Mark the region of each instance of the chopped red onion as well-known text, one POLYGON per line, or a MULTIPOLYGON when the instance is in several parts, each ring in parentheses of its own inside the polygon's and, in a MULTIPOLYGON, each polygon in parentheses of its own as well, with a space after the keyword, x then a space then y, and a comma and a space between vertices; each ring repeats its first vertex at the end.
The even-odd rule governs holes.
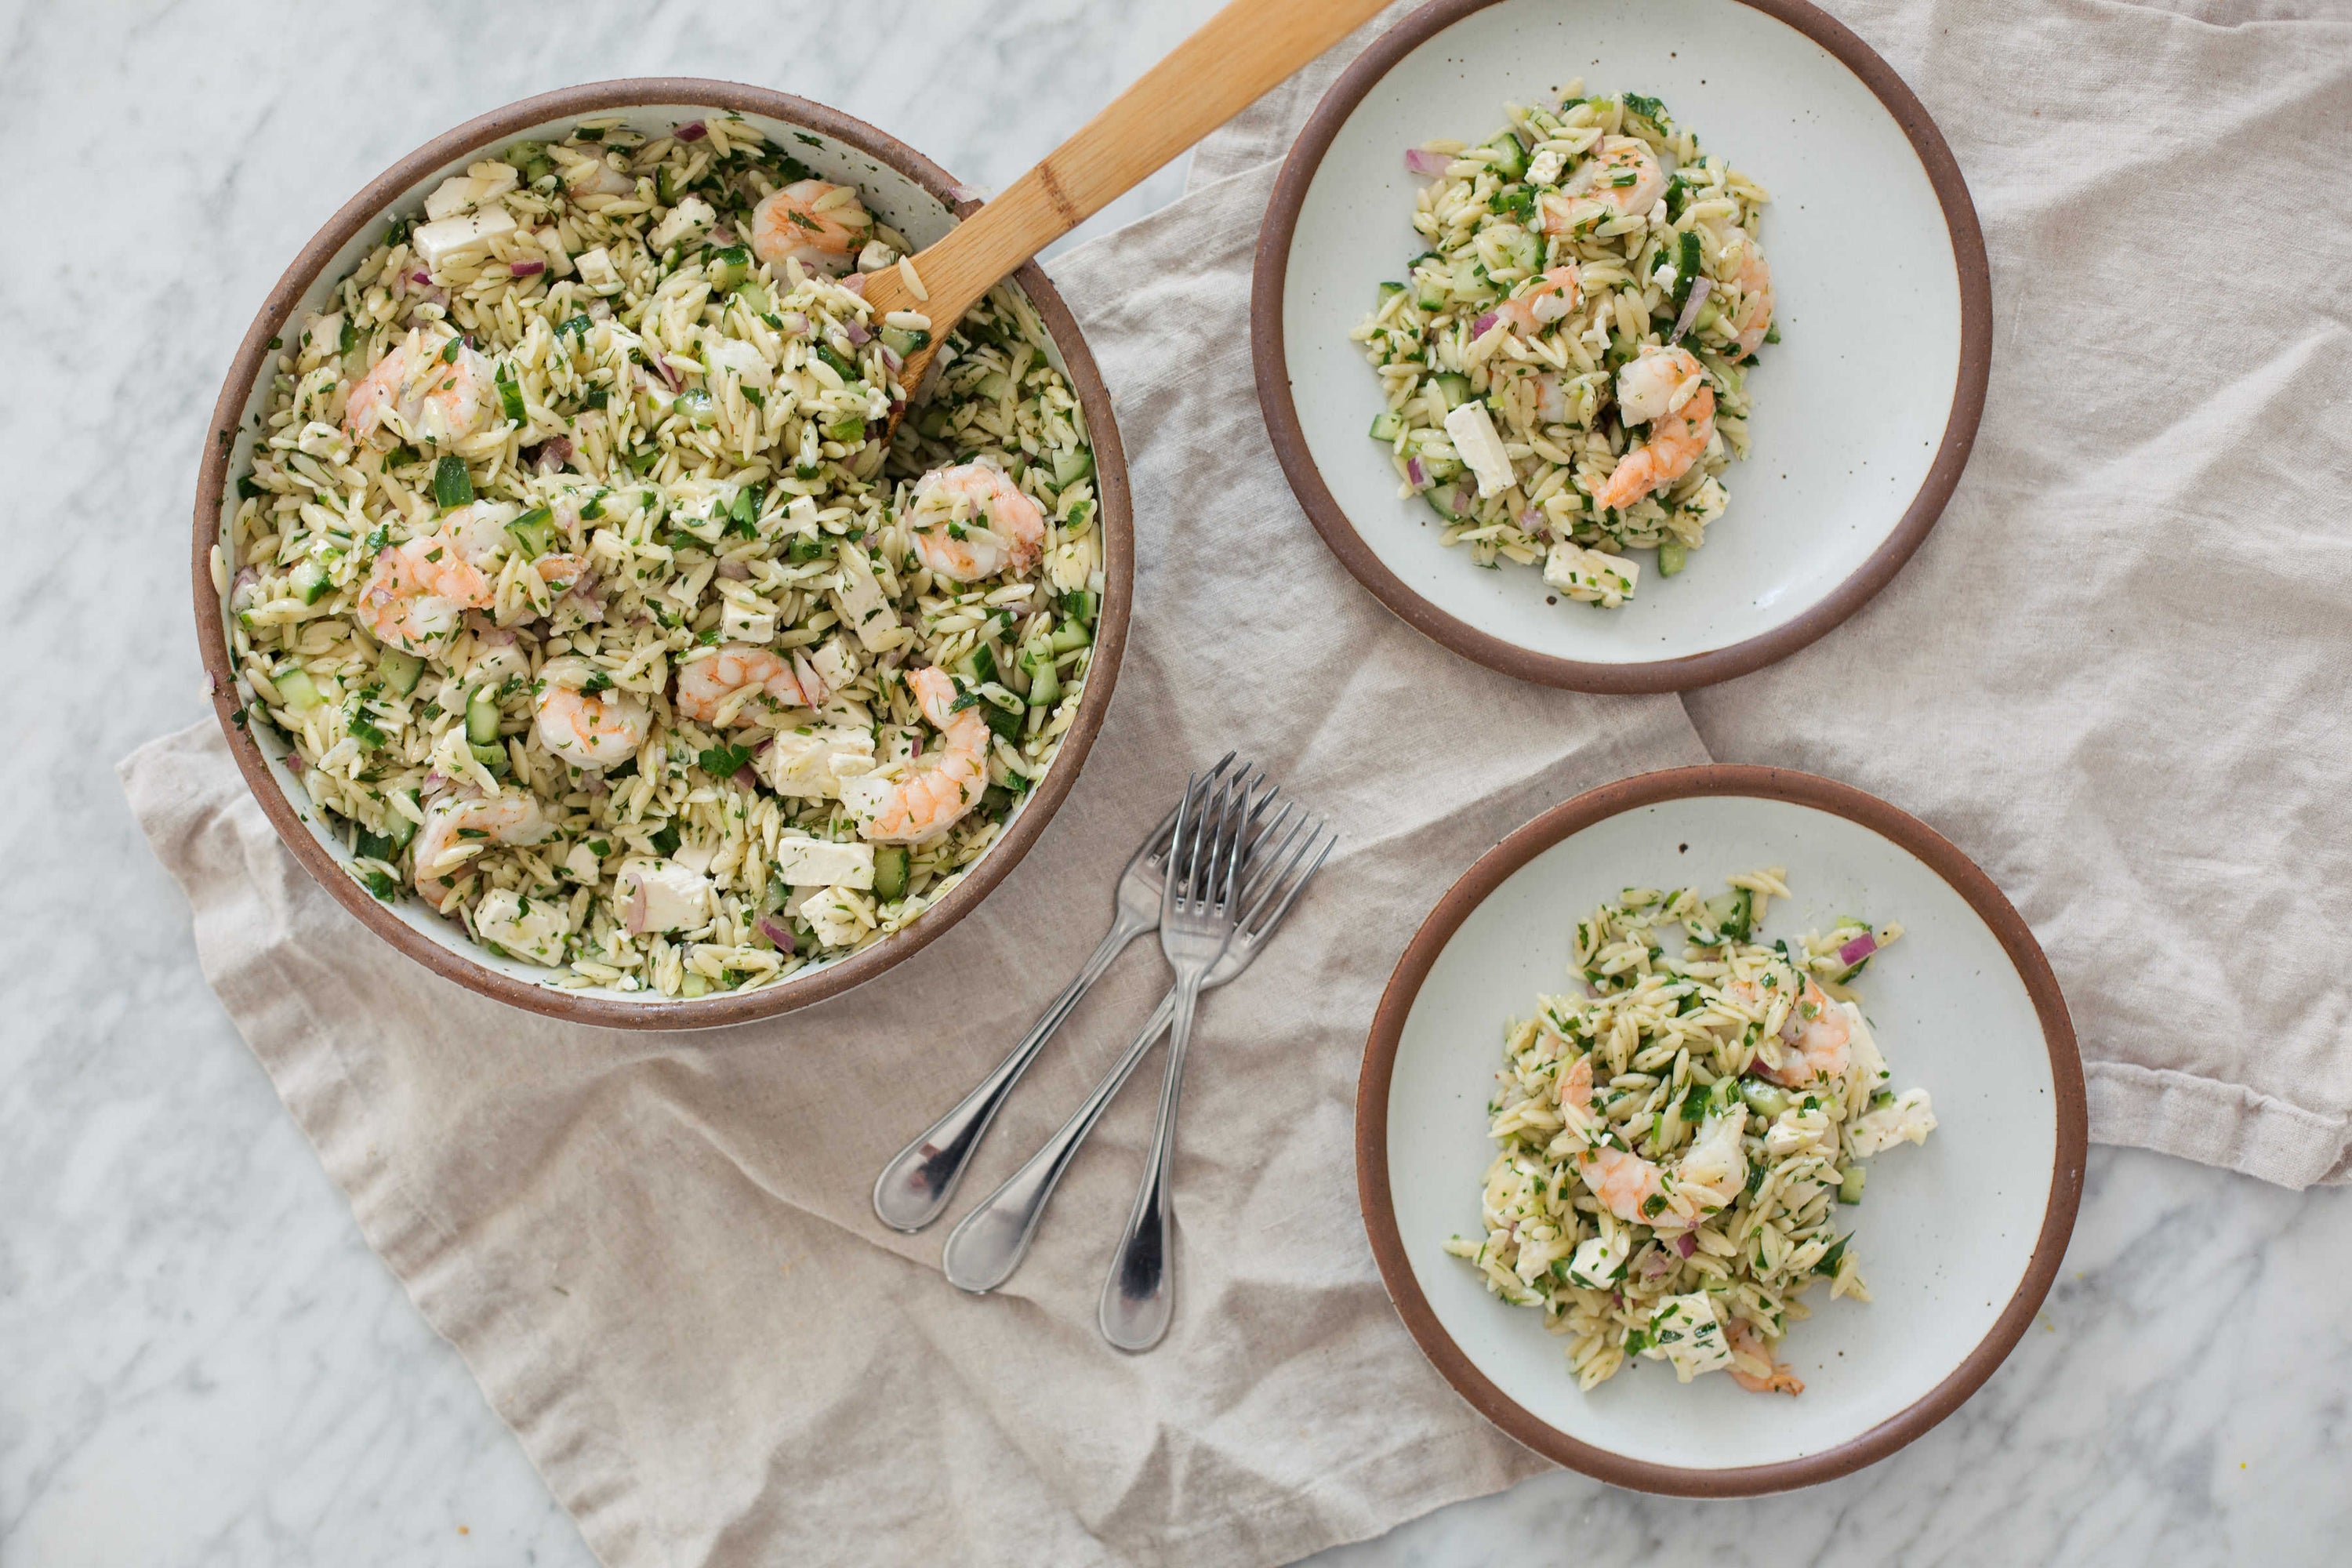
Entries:
POLYGON ((852 343, 861 345, 869 341, 873 335, 864 324, 853 319, 844 323, 843 331, 852 343))
POLYGON ((1449 155, 1431 152, 1425 149, 1415 147, 1407 149, 1404 153, 1404 163, 1409 172, 1422 176, 1436 176, 1444 174, 1453 160, 1449 155))
POLYGON ((421 783, 421 789, 429 794, 446 785, 449 781, 436 771, 429 771, 421 783))
POLYGON ((1874 934, 1867 932, 1844 943, 1837 952, 1841 962, 1850 966, 1859 963, 1874 953, 1878 946, 1874 934))
POLYGON ((419 268, 409 275, 409 281, 421 286, 430 286, 432 281, 429 272, 423 268, 419 268))
POLYGON ((1417 489, 1425 489, 1429 482, 1424 468, 1417 456, 1408 459, 1407 471, 1409 481, 1417 489))
POLYGON ((779 319, 783 324, 782 331, 791 335, 804 335, 809 331, 809 321, 805 314, 798 311, 787 311, 781 314, 779 319))
POLYGON ((1677 342, 1689 329, 1712 289, 1712 280, 1703 276, 1694 280, 1688 298, 1676 321, 1668 342, 1677 342))
POLYGON ((1675 1239, 1675 1249, 1682 1258, 1686 1258, 1692 1257, 1696 1248, 1695 1235, 1690 1232, 1684 1232, 1675 1239))
POLYGON ((1522 510, 1517 520, 1522 530, 1532 532, 1542 529, 1546 523, 1545 515, 1538 507, 1529 506, 1522 510))
POLYGON ((1474 338, 1482 336, 1493 327, 1498 318, 1498 312, 1489 311, 1478 317, 1474 322, 1473 332, 1474 338))
POLYGON ((807 705, 814 709, 824 703, 828 696, 828 689, 804 653, 795 650, 792 658, 797 684, 807 705))
POLYGON ((730 226, 723 223, 714 226, 710 233, 711 243, 721 247, 730 247, 736 243, 736 234, 730 226))
POLYGON ((542 260, 516 262, 510 265, 509 270, 512 277, 520 278, 538 275, 546 269, 546 263, 542 260))
POLYGON ((703 139, 707 134, 707 128, 702 121, 697 120, 679 127, 674 133, 677 140, 685 142, 690 142, 703 139))
POLYGON ((592 796, 604 796, 609 795, 609 786, 601 771, 589 770, 583 773, 582 788, 592 796))
POLYGON ((903 369, 904 359, 886 342, 880 351, 886 368, 894 374, 903 369))
POLYGON ((790 953, 796 952, 795 939, 789 926, 772 916, 763 916, 756 922, 756 928, 772 942, 781 952, 790 953))
POLYGON ((757 774, 748 763, 736 771, 730 777, 732 783, 748 791, 756 789, 758 781, 757 774))
POLYGON ((716 568, 716 575, 729 580, 740 581, 748 579, 750 574, 748 565, 741 561, 731 558, 720 561, 716 568))
POLYGON ((625 926, 631 935, 644 934, 648 918, 646 889, 641 880, 635 884, 632 896, 625 918, 625 926))
POLYGON ((1645 1278, 1654 1279, 1666 1273, 1672 1267, 1662 1249, 1649 1253, 1645 1258, 1643 1270, 1645 1278))
POLYGON ((539 449, 537 462, 541 471, 551 472, 561 468, 571 461, 574 454, 573 445, 568 437, 554 437, 542 443, 539 449))
POLYGON ((865 275, 854 272, 836 279, 841 287, 862 298, 865 292, 866 281, 865 275))
POLYGON ((299 751, 289 748, 285 756, 284 761, 289 771, 298 775, 304 772, 307 764, 299 751))

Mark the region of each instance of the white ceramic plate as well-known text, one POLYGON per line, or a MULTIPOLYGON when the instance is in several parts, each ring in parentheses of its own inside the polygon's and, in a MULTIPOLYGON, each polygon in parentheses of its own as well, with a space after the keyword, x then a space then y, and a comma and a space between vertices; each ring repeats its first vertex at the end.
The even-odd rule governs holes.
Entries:
POLYGON ((1926 1430, 1973 1392, 2014 1343, 2044 1296, 2072 1230, 2086 1142, 2083 1084, 2073 1035, 2053 975, 2020 916, 1958 848, 1891 805, 1828 780, 1760 768, 1706 767, 1642 775, 1558 806, 1490 852, 1440 902, 1398 966, 1375 1021, 1360 1092, 1357 1134, 1364 1217, 1391 1296, 1424 1351, 1465 1396, 1524 1444, 1623 1486, 1699 1495, 1744 1494, 1815 1482, 1874 1461, 1926 1430), (1532 1011, 1538 994, 1566 991, 1572 925, 1626 885, 1717 888, 1725 875, 1766 865, 1785 866, 1794 900, 1774 900, 1766 929, 1772 937, 1823 928, 1843 912, 1903 924, 1906 933, 1856 985, 1899 1088, 1927 1087, 1941 1124, 1923 1147, 1903 1145, 1873 1161, 1864 1202, 1835 1213, 1852 1231, 1874 1301, 1830 1300, 1825 1282, 1804 1298, 1814 1312, 1777 1347, 1806 1385, 1799 1397, 1748 1394, 1726 1376, 1678 1384, 1669 1364, 1639 1359, 1590 1393, 1579 1393, 1560 1340, 1545 1331, 1540 1312, 1503 1303, 1444 1242, 1479 1228, 1479 1195, 1495 1148, 1486 1131, 1506 1024, 1532 1011))
POLYGON ((1261 402, 1276 450, 1305 510, 1352 573, 1402 616, 1458 652, 1521 678, 1595 690, 1677 689, 1745 673, 1820 636, 1885 584, 1932 526, 1963 467, 1979 416, 1990 359, 1990 294, 1981 237, 1958 169, 1925 110, 1887 65, 1847 29, 1801 0, 1437 0, 1381 39, 1336 83, 1302 135, 1277 184, 1257 258, 1253 328, 1261 402), (1420 180, 1402 167, 1403 150, 1439 136, 1480 140, 1504 122, 1504 101, 1556 101, 1559 85, 1580 76, 1589 93, 1654 95, 1708 147, 1772 192, 1759 237, 1771 258, 1781 343, 1766 350, 1753 376, 1752 456, 1724 475, 1732 502, 1680 575, 1659 579, 1650 551, 1637 596, 1617 612, 1558 601, 1533 568, 1483 569, 1438 543, 1438 523, 1425 500, 1400 498, 1389 457, 1365 430, 1385 404, 1350 331, 1423 244, 1409 225, 1420 180))

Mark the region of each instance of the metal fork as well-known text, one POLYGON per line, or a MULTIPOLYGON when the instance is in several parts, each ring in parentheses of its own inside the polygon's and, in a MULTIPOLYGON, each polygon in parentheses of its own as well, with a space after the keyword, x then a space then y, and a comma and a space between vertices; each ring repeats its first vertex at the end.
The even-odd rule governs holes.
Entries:
MULTIPOLYGON (((1007 1182, 967 1215, 950 1236, 942 1258, 950 1283, 979 1293, 998 1287, 1013 1273, 1024 1257, 1059 1181, 1100 1116, 1172 1022, 1176 995, 1171 988, 1122 1056, 1064 1126, 1007 1182)), ((1203 982, 1203 990, 1219 987, 1238 977, 1263 950, 1336 842, 1317 822, 1305 844, 1281 855, 1269 851, 1290 847, 1299 827, 1278 838, 1294 808, 1287 805, 1259 834, 1249 858, 1243 900, 1246 909, 1230 942, 1203 982)))
MULTIPOLYGON (((948 1204, 992 1121, 1041 1049, 1118 955, 1133 939, 1158 928, 1165 889, 1167 858, 1181 806, 1171 810, 1128 859, 1116 887, 1114 922, 1080 971, 1004 1059, 947 1113, 892 1159, 879 1173, 873 1194, 874 1211, 885 1225, 911 1234, 932 1223, 948 1204)), ((1203 776, 1222 780, 1235 759, 1230 751, 1203 776)))

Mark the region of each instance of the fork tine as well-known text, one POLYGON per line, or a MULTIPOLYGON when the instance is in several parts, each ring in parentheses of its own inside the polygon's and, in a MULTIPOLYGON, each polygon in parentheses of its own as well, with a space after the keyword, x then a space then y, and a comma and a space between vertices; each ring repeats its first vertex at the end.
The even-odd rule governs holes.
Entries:
MULTIPOLYGON (((1179 814, 1171 817, 1167 828, 1154 838, 1152 846, 1146 855, 1146 862, 1164 868, 1181 829, 1181 809, 1179 814)), ((1223 773, 1235 759, 1237 753, 1230 750, 1202 776, 1213 779, 1223 773)), ((1192 781, 1188 778, 1186 798, 1190 797, 1192 781)))
POLYGON ((1189 884, 1191 862, 1197 842, 1202 816, 1204 778, 1197 773, 1189 777, 1172 832, 1167 860, 1167 891, 1162 903, 1181 902, 1189 884))
MULTIPOLYGON (((1247 871, 1244 886, 1244 896, 1258 886, 1269 864, 1268 847, 1298 808, 1294 802, 1285 801, 1281 810, 1274 818, 1257 828, 1244 852, 1244 862, 1247 871)), ((1269 800, 1275 792, 1269 788, 1269 800)))
POLYGON ((1219 837, 1219 857, 1213 889, 1213 904, 1230 917, 1234 910, 1238 876, 1252 804, 1249 787, 1243 788, 1232 797, 1225 821, 1221 826, 1219 837))
POLYGON ((1262 847, 1255 855, 1246 892, 1253 898, 1253 910, 1278 887, 1288 866, 1287 858, 1301 831, 1308 829, 1311 825, 1302 811, 1281 839, 1270 847, 1262 847))
POLYGON ((1285 882, 1269 889, 1254 909, 1249 931, 1254 935, 1265 933, 1280 923, 1307 885, 1313 879, 1337 842, 1337 835, 1327 832, 1325 820, 1318 818, 1314 833, 1284 867, 1285 882), (1280 901, 1260 920, 1257 911, 1279 890, 1280 901), (1311 860, 1307 858, 1309 850, 1314 850, 1311 860), (1315 847, 1319 837, 1320 848, 1315 847))

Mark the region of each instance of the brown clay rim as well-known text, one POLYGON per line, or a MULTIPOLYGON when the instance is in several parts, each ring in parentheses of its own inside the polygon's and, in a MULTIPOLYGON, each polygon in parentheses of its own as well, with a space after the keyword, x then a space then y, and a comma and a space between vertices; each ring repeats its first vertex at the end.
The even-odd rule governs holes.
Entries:
POLYGON ((2078 1209, 2087 1144, 2084 1088, 2074 1033, 2054 973, 2023 919, 1992 882, 1959 848, 1915 816, 1851 786, 1811 774, 1768 767, 1717 764, 1654 772, 1593 789, 1542 814, 1487 852, 1442 897, 1403 952, 1375 1013, 1360 1079, 1355 1123, 1360 1203, 1370 1244, 1391 1301, 1425 1355, 1468 1402, 1516 1440, 1555 1461, 1619 1486, 1673 1495, 1716 1498, 1754 1495, 1824 1482, 1881 1459, 1932 1428, 1974 1393, 2010 1352, 2039 1309, 2060 1266, 2078 1209), (1413 1276, 1395 1219, 1388 1163, 1387 1131, 1391 1080, 1406 1018, 1433 966, 1467 916, 1532 858, 1597 822, 1659 802, 1702 796, 1760 797, 1814 808, 1856 822, 1914 855, 1947 881, 1990 928, 2026 985, 2043 1034, 2053 1072, 2057 1121, 2053 1174, 2040 1233, 2023 1278, 1990 1332, 1942 1382, 1902 1412, 1845 1443, 1800 1459, 1747 1468, 1699 1470, 1633 1460, 1577 1440, 1527 1411, 1476 1369, 1441 1325, 1413 1276))
POLYGON ((1131 502, 1121 446, 1108 390, 1071 313, 1034 261, 1013 275, 1064 356, 1094 439, 1100 519, 1106 542, 1106 584, 1087 690, 1054 765, 1003 837, 949 894, 914 923, 861 952, 760 991, 686 1001, 629 1003, 526 984, 467 960, 418 935, 355 884, 312 837, 272 777, 258 744, 231 719, 236 691, 211 566, 235 432, 268 354, 311 284, 346 242, 374 223, 419 179, 470 152, 507 141, 532 124, 643 106, 686 105, 755 114, 799 126, 867 155, 911 179, 961 216, 976 206, 947 172, 915 150, 856 119, 813 101, 753 86, 694 78, 641 78, 581 85, 520 100, 449 131, 401 159, 348 202, 306 246, 271 290, 237 350, 215 406, 196 487, 192 570, 197 636, 216 714, 247 784, 289 848, 327 891, 369 929, 426 969, 488 997, 568 1022, 632 1029, 715 1028, 782 1014, 851 989, 914 954, 976 907, 1034 844, 1071 788, 1104 721, 1122 654, 1131 602, 1133 550, 1131 502))
POLYGON ((1960 170, 1927 111, 1891 67, 1848 27, 1805 0, 1738 0, 1805 34, 1842 62, 1878 97, 1903 129, 1938 196, 1952 245, 1961 296, 1961 352, 1954 398, 1940 447, 1924 483, 1890 535, 1857 570, 1818 603, 1780 627, 1728 647, 1673 659, 1606 664, 1558 658, 1499 639, 1430 604, 1383 564, 1339 505, 1312 460, 1294 404, 1283 339, 1284 278, 1302 203, 1328 147, 1361 100, 1398 61, 1454 22, 1498 0, 1432 0, 1375 41, 1335 82, 1307 123, 1277 177, 1255 255, 1251 312, 1254 367, 1258 397, 1276 456, 1300 504, 1325 542, 1351 574, 1396 615, 1427 637, 1467 658, 1513 677, 1546 685, 1605 693, 1683 690, 1734 678, 1786 657, 1838 626, 1892 579, 1937 521, 1967 462, 1982 411, 1992 352, 1989 269, 1979 220, 1960 170))

